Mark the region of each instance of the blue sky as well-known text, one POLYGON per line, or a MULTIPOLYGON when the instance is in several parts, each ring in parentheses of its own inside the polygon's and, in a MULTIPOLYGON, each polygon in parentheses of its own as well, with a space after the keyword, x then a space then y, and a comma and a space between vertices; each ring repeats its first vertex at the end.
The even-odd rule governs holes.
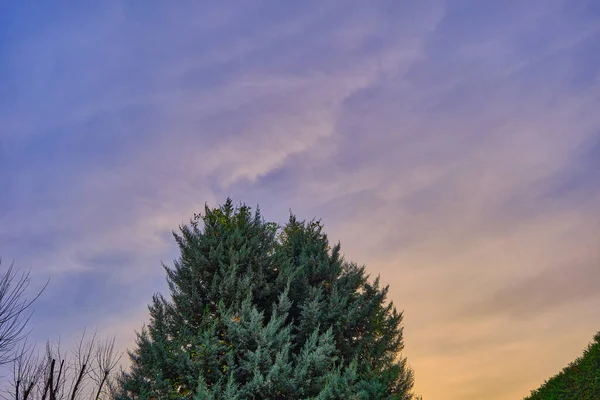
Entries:
POLYGON ((598 329, 600 262, 600 3, 592 0, 471 1, 412 1, 204 2, 70 2, 2 3, 0 12, 0 250, 5 265, 14 259, 16 267, 32 269, 34 288, 52 278, 31 322, 35 339, 75 337, 86 325, 116 336, 122 349, 132 344, 134 333, 147 320, 146 305, 155 291, 166 291, 161 261, 169 264, 177 254, 170 232, 208 204, 222 203, 226 197, 260 206, 267 219, 284 222, 290 208, 301 218, 321 217, 332 240, 340 240, 345 254, 391 285, 391 298, 405 313, 406 356, 416 372, 416 391, 428 399, 510 399, 524 396, 578 355, 598 329))

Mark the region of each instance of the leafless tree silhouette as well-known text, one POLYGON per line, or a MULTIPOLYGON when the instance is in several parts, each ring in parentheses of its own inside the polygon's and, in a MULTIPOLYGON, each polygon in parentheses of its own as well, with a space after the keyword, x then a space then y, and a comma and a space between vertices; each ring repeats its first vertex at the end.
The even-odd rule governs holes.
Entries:
POLYGON ((116 352, 114 348, 115 338, 100 341, 95 333, 87 339, 84 332, 71 352, 62 352, 59 341, 55 344, 47 343, 45 356, 41 358, 37 356, 33 348, 23 345, 18 358, 14 361, 13 376, 11 387, 4 396, 5 399, 22 400, 73 400, 78 399, 101 400, 109 400, 112 395, 111 390, 113 377, 122 355, 116 352))
MULTIPOLYGON (((14 361, 16 356, 15 350, 22 341, 26 338, 27 334, 25 330, 27 324, 31 316, 31 306, 37 298, 41 295, 47 284, 41 289, 39 293, 30 300, 27 299, 26 292, 30 282, 30 276, 29 272, 18 273, 11 264, 9 268, 0 276, 0 365, 8 364, 14 361)), ((2 263, 2 259, 0 257, 0 267, 2 263)))
POLYGON ((92 369, 92 378, 97 386, 96 394, 93 400, 100 400, 100 396, 104 393, 108 394, 110 391, 111 379, 111 373, 115 370, 121 359, 122 353, 117 354, 114 349, 115 339, 114 336, 112 339, 108 339, 103 342, 99 342, 96 353, 96 368, 92 369))

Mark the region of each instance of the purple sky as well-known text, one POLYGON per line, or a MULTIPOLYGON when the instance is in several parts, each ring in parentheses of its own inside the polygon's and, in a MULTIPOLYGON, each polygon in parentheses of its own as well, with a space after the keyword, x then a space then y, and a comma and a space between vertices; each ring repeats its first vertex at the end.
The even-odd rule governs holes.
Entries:
POLYGON ((416 392, 428 399, 520 399, 576 357, 600 328, 600 2, 595 0, 463 1, 391 1, 131 2, 3 2, 0 7, 0 249, 5 265, 32 269, 35 288, 51 277, 51 284, 38 303, 32 323, 34 339, 69 338, 97 325, 102 333, 115 334, 122 348, 133 345, 134 333, 147 319, 146 305, 155 291, 167 291, 161 261, 169 264, 177 254, 170 232, 208 204, 215 205, 230 197, 260 207, 267 219, 284 223, 290 208, 301 218, 321 217, 332 240, 340 240, 347 259, 366 264, 369 271, 391 285, 391 298, 405 313, 405 353, 416 372, 416 392))

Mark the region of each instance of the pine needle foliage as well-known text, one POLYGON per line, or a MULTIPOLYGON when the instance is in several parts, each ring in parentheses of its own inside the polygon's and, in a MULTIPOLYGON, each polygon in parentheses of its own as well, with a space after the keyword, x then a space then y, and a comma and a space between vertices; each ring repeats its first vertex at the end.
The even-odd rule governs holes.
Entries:
POLYGON ((524 400, 596 400, 600 399, 600 331, 595 336, 593 342, 589 344, 583 355, 571 363, 555 376, 549 379, 539 388, 531 392, 531 395, 524 400))
POLYGON ((130 352, 131 369, 121 375, 118 400, 206 400, 289 399, 412 400, 413 374, 401 352, 403 348, 402 314, 387 300, 388 286, 382 287, 378 278, 370 281, 364 267, 345 261, 340 252, 340 243, 331 247, 320 220, 300 221, 292 214, 284 227, 264 221, 258 208, 254 212, 244 204, 235 207, 229 198, 223 205, 215 208, 205 207, 204 215, 196 215, 174 235, 181 254, 171 267, 165 266, 171 297, 155 295, 150 306, 150 322, 137 335, 136 348, 130 352))

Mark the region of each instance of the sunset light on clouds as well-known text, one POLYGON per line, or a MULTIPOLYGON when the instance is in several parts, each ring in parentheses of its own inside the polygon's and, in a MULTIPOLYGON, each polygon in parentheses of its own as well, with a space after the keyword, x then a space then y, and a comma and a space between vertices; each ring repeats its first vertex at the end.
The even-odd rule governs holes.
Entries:
POLYGON ((153 293, 168 291, 161 261, 169 266, 179 253, 170 232, 205 208, 231 199, 259 207, 267 219, 284 223, 291 209, 300 218, 321 218, 332 242, 340 241, 346 258, 367 266, 369 272, 390 286, 390 298, 404 314, 405 355, 415 372, 415 391, 426 399, 520 399, 578 356, 600 327, 600 2, 592 0, 473 1, 432 0, 428 1, 337 1, 143 2, 2 2, 0 14, 0 256, 22 270, 31 268, 34 289, 52 278, 31 319, 32 338, 37 341, 59 337, 69 342, 87 326, 115 336, 121 349, 132 347, 136 331, 148 320, 147 305, 153 293))

